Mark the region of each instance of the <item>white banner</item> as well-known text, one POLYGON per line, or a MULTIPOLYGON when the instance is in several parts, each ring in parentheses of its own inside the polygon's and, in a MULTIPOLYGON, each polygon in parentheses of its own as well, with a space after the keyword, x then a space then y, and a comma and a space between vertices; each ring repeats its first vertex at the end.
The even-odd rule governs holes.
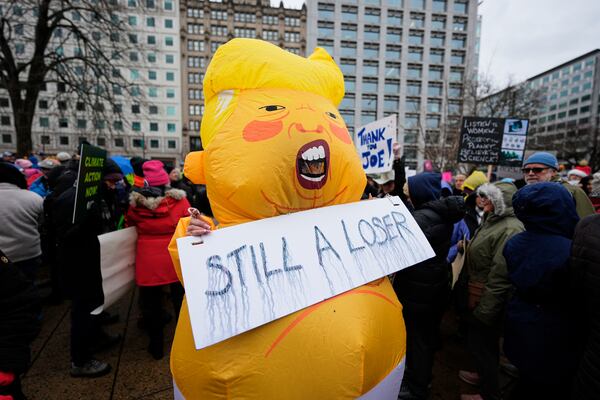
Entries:
POLYGON ((197 349, 203 348, 279 318, 432 257, 434 253, 423 233, 398 197, 380 199, 327 207, 265 219, 218 230, 200 238, 186 237, 177 240, 192 328, 197 349))
POLYGON ((393 153, 392 149, 393 145, 396 141, 396 125, 397 116, 393 115, 370 123, 358 128, 355 140, 355 144, 362 163, 363 168, 366 173, 383 173, 391 170, 393 163, 393 153))
POLYGON ((92 312, 92 314, 98 314, 113 304, 130 290, 135 285, 135 258, 136 252, 137 232, 135 227, 128 228, 104 234, 97 236, 100 243, 100 253, 101 270, 103 282, 102 283, 104 295, 104 304, 92 312))

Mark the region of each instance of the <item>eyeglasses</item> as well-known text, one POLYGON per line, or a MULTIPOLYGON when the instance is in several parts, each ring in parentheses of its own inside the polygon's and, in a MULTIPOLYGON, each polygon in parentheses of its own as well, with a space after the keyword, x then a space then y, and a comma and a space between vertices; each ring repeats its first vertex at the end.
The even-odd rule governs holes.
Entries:
POLYGON ((538 174, 548 169, 549 168, 534 167, 536 168, 522 168, 522 172, 525 174, 529 174, 531 172, 535 173, 533 174, 538 174))

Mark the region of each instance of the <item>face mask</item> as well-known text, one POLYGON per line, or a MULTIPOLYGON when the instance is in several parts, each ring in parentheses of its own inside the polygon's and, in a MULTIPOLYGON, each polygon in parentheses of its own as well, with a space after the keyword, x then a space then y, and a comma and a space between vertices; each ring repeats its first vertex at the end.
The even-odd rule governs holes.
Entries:
POLYGON ((572 185, 578 186, 579 185, 579 181, 577 180, 569 180, 568 183, 572 185))

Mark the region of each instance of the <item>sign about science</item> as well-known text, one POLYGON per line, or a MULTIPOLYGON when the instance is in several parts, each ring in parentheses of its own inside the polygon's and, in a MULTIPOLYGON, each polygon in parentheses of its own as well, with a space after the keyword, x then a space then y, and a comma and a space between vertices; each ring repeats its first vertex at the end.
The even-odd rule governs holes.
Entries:
POLYGON ((481 164, 487 164, 520 167, 522 162, 526 144, 529 121, 525 119, 507 119, 493 118, 463 117, 461 124, 461 132, 458 162, 463 162, 481 164))
POLYGON ((97 198, 99 194, 99 190, 102 180, 102 171, 106 161, 107 154, 105 150, 91 145, 83 144, 81 148, 79 168, 77 181, 77 185, 73 218, 73 223, 79 222, 97 198))
POLYGON ((322 208, 265 219, 218 230, 202 237, 183 237, 177 241, 191 322, 196 348, 204 348, 324 300, 433 257, 434 253, 423 233, 398 197, 380 199, 322 208))
POLYGON ((393 163, 393 155, 392 148, 396 138, 396 125, 397 115, 392 115, 385 118, 370 123, 359 128, 356 134, 355 143, 359 155, 361 159, 363 168, 366 173, 383 173, 391 170, 393 163))

